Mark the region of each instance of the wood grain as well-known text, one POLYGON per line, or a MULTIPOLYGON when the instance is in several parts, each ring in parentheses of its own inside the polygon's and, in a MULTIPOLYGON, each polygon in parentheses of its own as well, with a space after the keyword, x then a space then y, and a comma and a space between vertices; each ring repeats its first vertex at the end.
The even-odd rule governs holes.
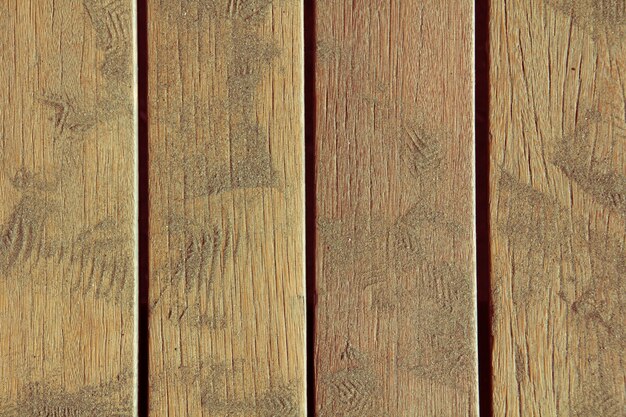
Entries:
POLYGON ((473 201, 473 1, 430 1, 348 2, 324 0, 316 2, 316 84, 317 268, 316 277, 317 297, 315 351, 317 412, 319 416, 477 416, 475 272, 473 201))
POLYGON ((621 0, 536 0, 521 2, 491 2, 491 183, 493 326, 494 345, 493 358, 494 414, 510 416, 625 416, 625 303, 624 279, 626 275, 625 225, 626 215, 626 4, 621 0))
POLYGON ((0 3, 0 196, 0 306, 0 416, 134 416, 135 368, 136 199, 135 190, 136 154, 133 3, 129 0, 100 1, 92 0, 7 0, 0 3))
POLYGON ((153 416, 300 416, 305 414, 305 343, 304 252, 303 19, 301 2, 289 0, 163 0, 149 2, 148 17, 149 54, 150 230, 150 407, 153 416))

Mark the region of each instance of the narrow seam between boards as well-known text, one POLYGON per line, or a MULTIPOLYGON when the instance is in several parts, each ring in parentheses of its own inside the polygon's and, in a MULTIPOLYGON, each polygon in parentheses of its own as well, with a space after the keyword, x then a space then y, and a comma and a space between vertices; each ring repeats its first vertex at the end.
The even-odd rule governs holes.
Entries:
POLYGON ((316 107, 316 47, 317 41, 316 37, 315 0, 304 0, 303 18, 304 50, 304 89, 305 135, 305 225, 306 305, 306 390, 307 412, 310 417, 314 416, 316 411, 315 358, 316 302, 316 220, 317 212, 316 189, 316 107))
POLYGON ((490 31, 490 0, 475 0, 474 29, 475 43, 474 47, 475 107, 475 153, 474 157, 475 173, 475 213, 476 249, 476 283, 478 376, 479 411, 481 417, 493 417, 493 372, 492 307, 491 274, 490 187, 490 31))
POLYGON ((137 302, 138 316, 137 321, 138 325, 136 351, 137 382, 135 406, 139 417, 147 417, 149 413, 149 268, 150 264, 149 251, 149 238, 150 234, 149 225, 150 196, 149 189, 149 148, 148 125, 148 36, 147 19, 147 0, 138 0, 134 4, 135 9, 136 39, 136 67, 137 127, 137 148, 138 168, 137 172, 138 188, 138 265, 137 302))

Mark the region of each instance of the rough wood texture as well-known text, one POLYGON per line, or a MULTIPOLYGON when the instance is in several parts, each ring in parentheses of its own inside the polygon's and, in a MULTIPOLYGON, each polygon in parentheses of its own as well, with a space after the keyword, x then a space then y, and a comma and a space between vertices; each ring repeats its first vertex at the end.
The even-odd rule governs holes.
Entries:
POLYGON ((477 389, 475 309, 475 267, 473 213, 473 1, 410 0, 382 2, 321 0, 316 3, 317 49, 316 53, 317 229, 317 297, 315 350, 317 411, 319 416, 477 416, 477 389))
POLYGON ((622 416, 626 414, 624 358, 626 293, 623 286, 626 273, 625 227, 626 209, 626 4, 621 0, 534 0, 530 1, 491 1, 491 138, 491 184, 493 319, 494 414, 510 416, 622 416))
POLYGON ((301 2, 293 0, 157 0, 149 2, 150 172, 150 270, 150 392, 151 416, 300 416, 305 414, 304 190, 303 165, 303 23, 301 2))
POLYGON ((0 196, 0 403, 0 416, 134 416, 135 283, 136 247, 134 228, 136 221, 135 176, 136 139, 135 130, 133 9, 131 0, 98 1, 93 0, 7 0, 0 3, 0 196))

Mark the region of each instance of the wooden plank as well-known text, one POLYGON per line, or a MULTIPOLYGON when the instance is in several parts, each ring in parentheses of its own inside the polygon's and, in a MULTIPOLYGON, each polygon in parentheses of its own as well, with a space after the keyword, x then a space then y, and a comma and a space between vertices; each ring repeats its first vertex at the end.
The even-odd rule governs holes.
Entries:
POLYGON ((0 6, 0 196, 0 314, 0 416, 49 416, 56 415, 134 416, 135 369, 136 197, 136 114, 134 68, 134 14, 132 1, 6 0, 0 6))
POLYGON ((150 380, 151 415, 186 416, 276 415, 295 416, 305 415, 304 193, 303 74, 302 2, 289 0, 215 1, 150 1, 148 10, 149 36, 150 236, 150 380))
POLYGON ((316 408, 320 416, 477 416, 477 385, 475 309, 475 268, 473 208, 473 1, 398 0, 383 2, 321 0, 316 4, 316 82, 317 268, 316 277, 317 297, 315 351, 316 380, 316 408))
POLYGON ((624 353, 625 341, 625 291, 626 139, 626 3, 620 0, 534 0, 522 2, 491 2, 491 137, 491 182, 493 326, 494 414, 512 416, 621 416, 626 414, 624 353))

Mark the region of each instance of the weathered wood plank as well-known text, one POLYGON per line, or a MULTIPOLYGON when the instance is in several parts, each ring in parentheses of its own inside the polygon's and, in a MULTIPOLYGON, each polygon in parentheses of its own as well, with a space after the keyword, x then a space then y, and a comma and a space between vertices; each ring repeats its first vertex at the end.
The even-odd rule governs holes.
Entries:
POLYGON ((494 345, 493 358, 494 414, 512 416, 623 416, 626 412, 624 376, 625 318, 624 278, 626 274, 625 227, 626 205, 626 89, 626 4, 621 0, 536 0, 520 2, 491 2, 491 138, 491 183, 493 322, 494 345))
POLYGON ((152 415, 185 416, 299 416, 305 414, 304 196, 303 156, 303 23, 301 2, 288 0, 266 0, 244 1, 224 0, 202 1, 163 0, 149 2, 149 88, 151 281, 150 286, 150 399, 152 415))
POLYGON ((474 223, 473 218, 473 1, 393 1, 385 2, 321 0, 316 3, 317 51, 316 55, 317 227, 317 297, 315 350, 317 411, 320 416, 477 416, 477 393, 474 223))
POLYGON ((135 369, 136 198, 135 191, 136 154, 134 48, 134 12, 131 0, 98 1, 94 0, 6 0, 0 4, 0 217, 0 406, 1 416, 130 416, 134 415, 135 369))

